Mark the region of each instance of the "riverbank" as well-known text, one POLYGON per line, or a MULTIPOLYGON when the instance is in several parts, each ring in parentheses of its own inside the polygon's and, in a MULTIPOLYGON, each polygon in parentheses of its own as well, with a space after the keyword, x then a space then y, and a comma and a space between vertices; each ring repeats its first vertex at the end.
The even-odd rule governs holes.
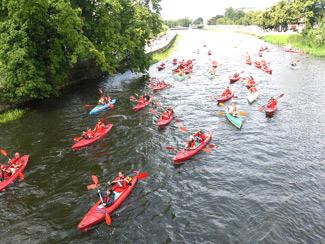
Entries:
POLYGON ((318 46, 312 44, 311 40, 308 39, 299 34, 272 34, 268 35, 264 35, 260 36, 257 37, 267 42, 277 45, 284 46, 289 45, 300 50, 302 50, 307 53, 313 56, 320 57, 325 57, 325 46, 322 47, 318 46))
POLYGON ((175 35, 175 36, 168 44, 164 49, 162 49, 159 51, 154 52, 152 55, 150 63, 151 65, 156 63, 162 60, 164 60, 168 58, 174 51, 177 47, 177 43, 180 39, 180 37, 179 35, 175 35))

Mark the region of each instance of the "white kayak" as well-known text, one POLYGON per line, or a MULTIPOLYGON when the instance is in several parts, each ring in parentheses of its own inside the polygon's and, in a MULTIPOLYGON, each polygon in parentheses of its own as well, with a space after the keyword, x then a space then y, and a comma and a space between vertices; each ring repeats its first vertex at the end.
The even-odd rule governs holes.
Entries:
POLYGON ((293 66, 289 64, 289 68, 293 70, 297 70, 299 68, 297 66, 293 66))
POLYGON ((257 91, 253 93, 250 92, 248 93, 247 98, 248 102, 251 104, 258 98, 260 94, 259 95, 259 91, 257 91))

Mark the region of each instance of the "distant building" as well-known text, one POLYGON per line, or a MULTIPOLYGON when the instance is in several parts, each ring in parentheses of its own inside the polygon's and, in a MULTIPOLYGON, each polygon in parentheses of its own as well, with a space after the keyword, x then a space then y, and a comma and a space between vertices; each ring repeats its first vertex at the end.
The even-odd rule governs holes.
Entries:
POLYGON ((288 30, 301 33, 303 29, 305 26, 305 24, 303 18, 301 18, 301 20, 300 18, 296 24, 288 24, 288 30))

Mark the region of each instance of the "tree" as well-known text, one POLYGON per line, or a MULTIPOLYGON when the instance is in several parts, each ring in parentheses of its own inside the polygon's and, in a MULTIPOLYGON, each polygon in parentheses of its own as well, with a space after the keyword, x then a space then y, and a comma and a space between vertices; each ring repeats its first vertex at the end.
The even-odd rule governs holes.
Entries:
POLYGON ((91 0, 87 1, 71 0, 22 0, 20 1, 0 1, 0 100, 9 103, 17 103, 32 99, 40 99, 56 95, 65 82, 70 70, 82 61, 91 60, 104 72, 113 73, 120 69, 145 70, 149 64, 149 58, 145 53, 144 47, 151 39, 160 32, 162 23, 159 13, 160 9, 159 0, 91 0))
POLYGON ((200 17, 195 20, 193 22, 194 25, 202 25, 203 23, 204 22, 202 17, 200 17))

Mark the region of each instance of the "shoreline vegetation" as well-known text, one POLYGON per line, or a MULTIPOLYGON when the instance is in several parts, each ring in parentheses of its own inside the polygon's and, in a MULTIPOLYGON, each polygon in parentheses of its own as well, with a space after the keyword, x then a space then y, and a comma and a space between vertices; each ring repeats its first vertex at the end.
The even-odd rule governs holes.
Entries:
POLYGON ((179 41, 181 37, 178 35, 176 35, 176 36, 167 46, 163 51, 154 52, 151 56, 150 64, 152 65, 168 58, 172 53, 177 48, 178 42, 179 41))
POLYGON ((76 1, 70 0, 57 2, 48 0, 42 1, 29 1, 25 2, 7 1, 1 2, 0 23, 0 108, 13 107, 33 101, 46 99, 60 95, 60 90, 71 82, 69 78, 72 70, 81 64, 88 63, 94 64, 103 74, 108 75, 125 70, 144 71, 150 66, 150 56, 145 53, 145 45, 160 33, 163 27, 161 18, 159 1, 125 1, 121 0, 92 2, 86 1, 76 1))
POLYGON ((313 45, 313 42, 307 38, 306 38, 300 34, 268 34, 270 35, 256 36, 259 38, 267 42, 277 45, 281 46, 285 46, 289 45, 294 48, 301 50, 313 56, 318 57, 325 57, 325 46, 321 46, 313 45))
POLYGON ((0 124, 2 124, 7 123, 12 121, 17 120, 23 117, 23 116, 26 112, 26 110, 24 109, 12 109, 14 110, 10 110, 1 114, 0 115, 0 124))

